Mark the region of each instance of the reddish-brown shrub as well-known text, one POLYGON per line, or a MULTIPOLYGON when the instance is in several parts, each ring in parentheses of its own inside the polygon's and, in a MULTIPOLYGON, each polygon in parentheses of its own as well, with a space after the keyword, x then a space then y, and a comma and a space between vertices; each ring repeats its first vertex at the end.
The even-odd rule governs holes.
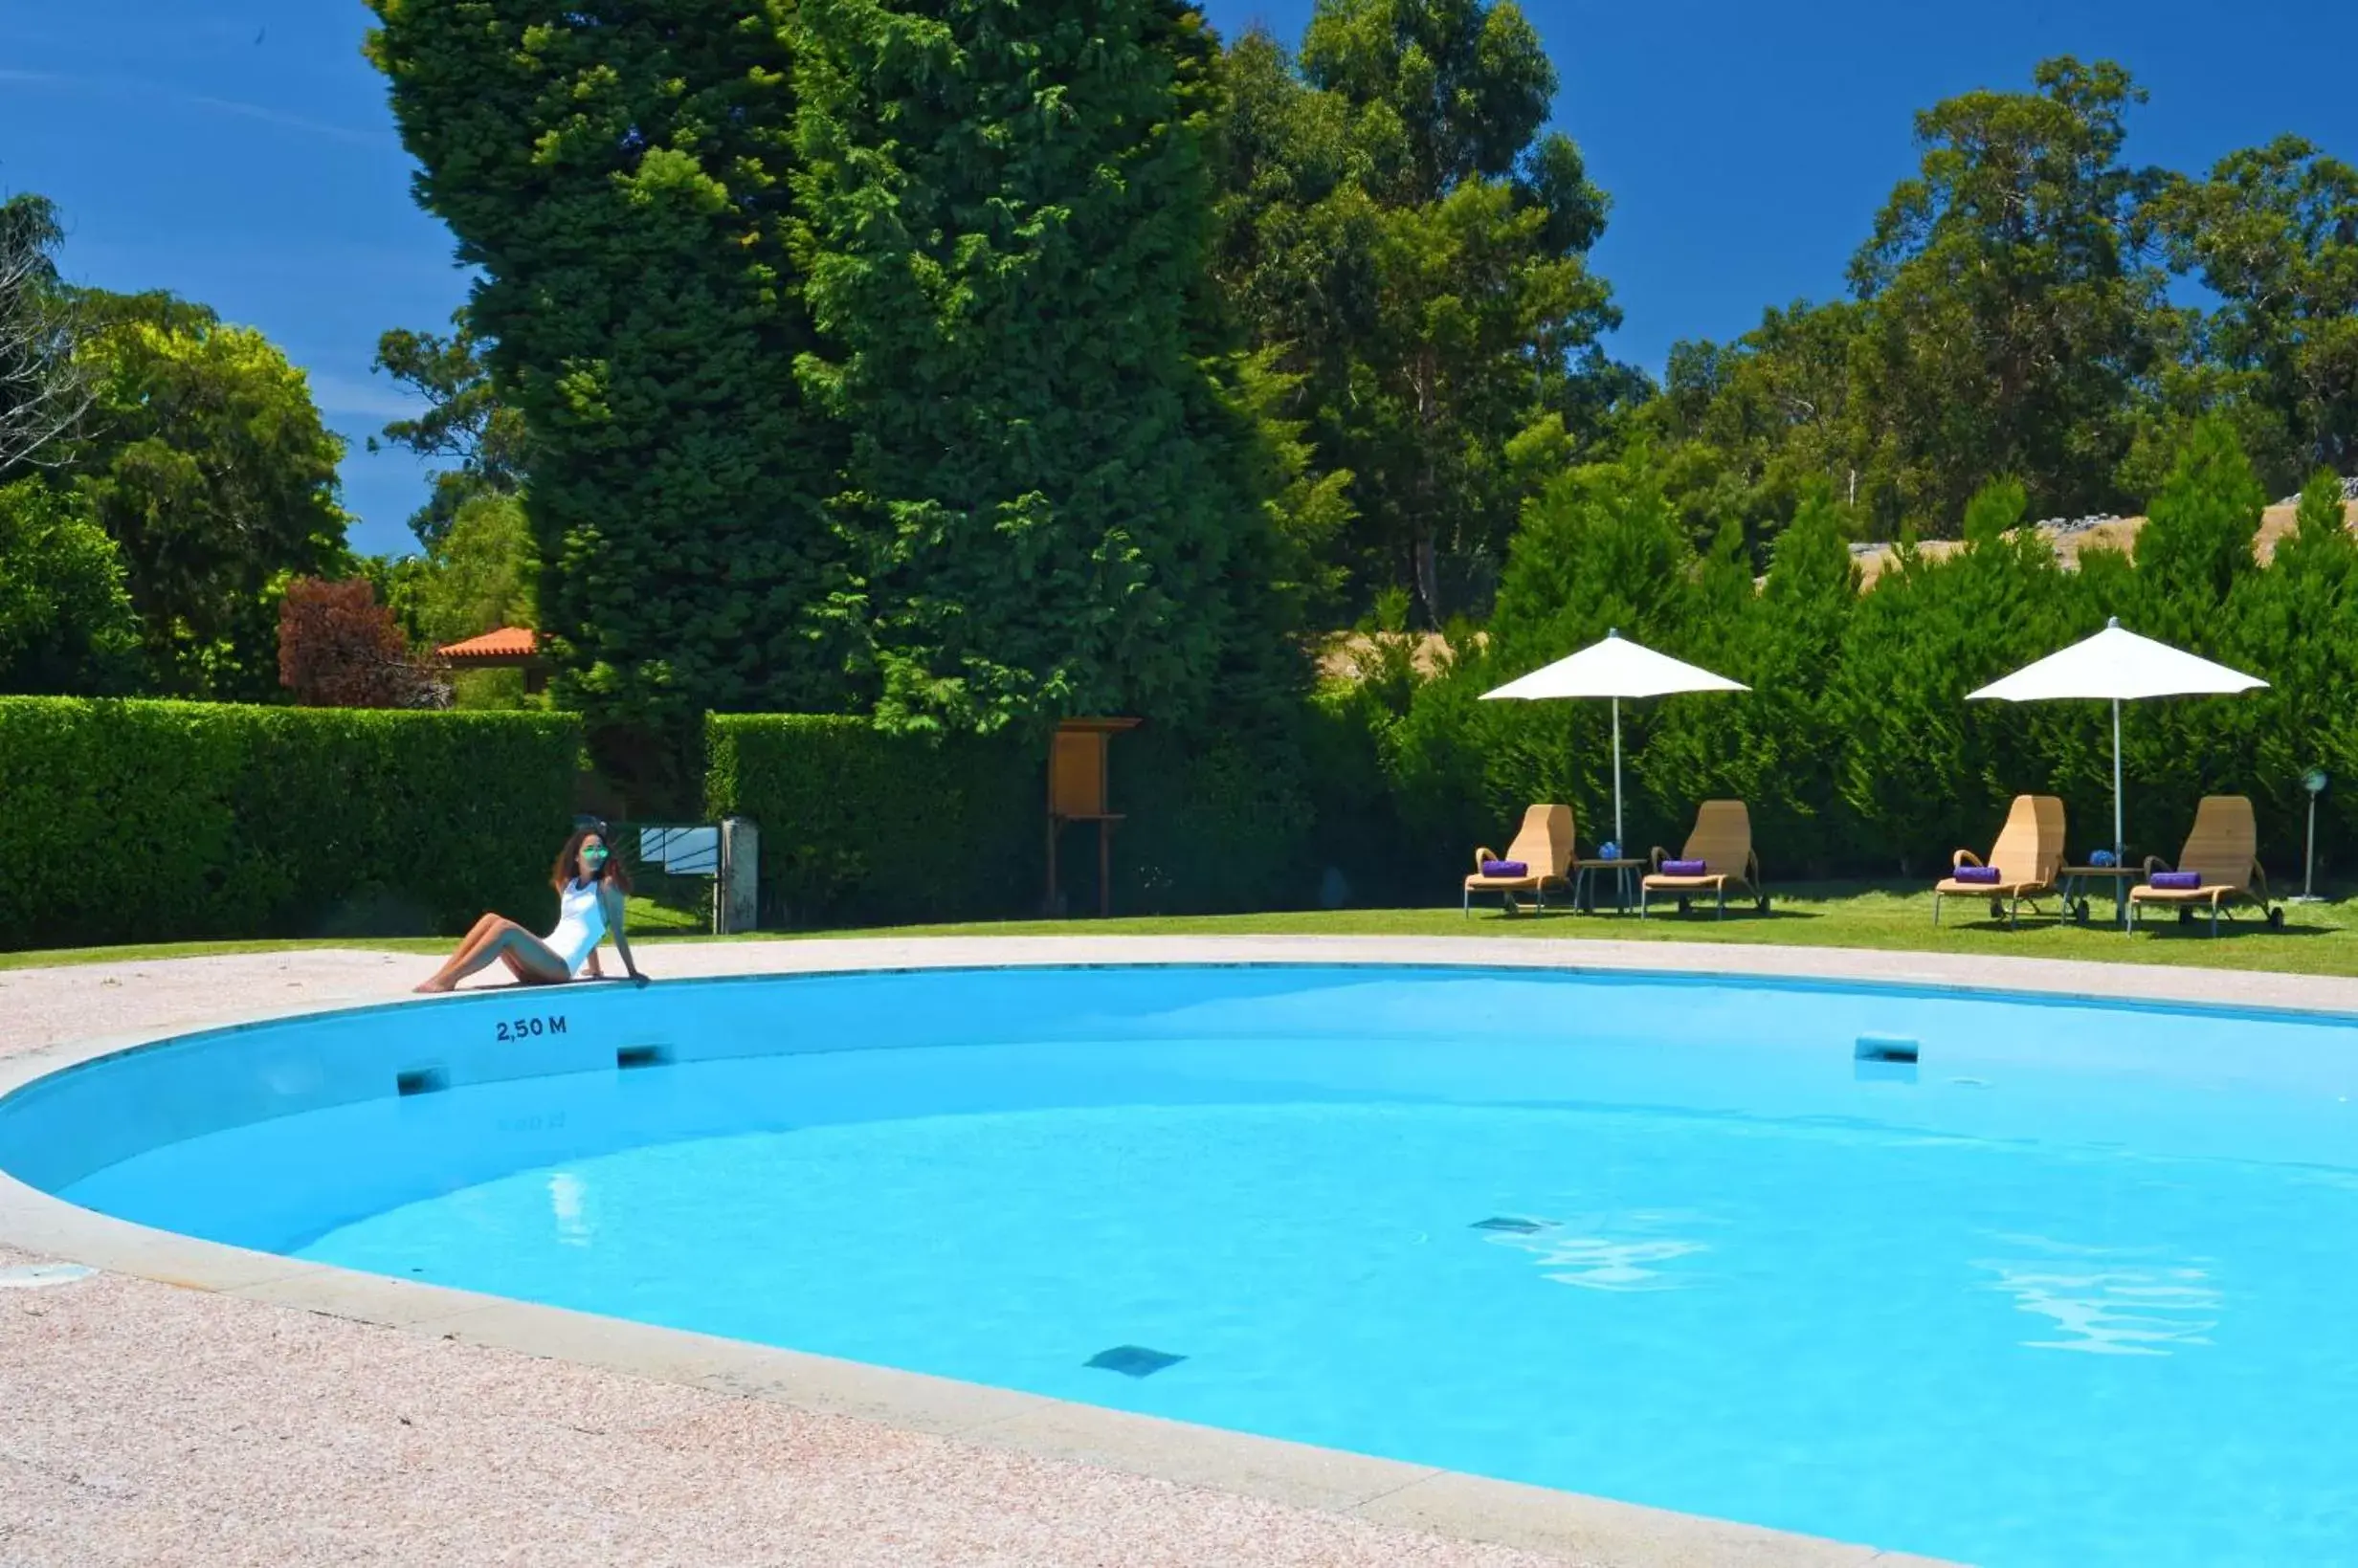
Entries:
POLYGON ((443 685, 414 656, 389 610, 376 603, 372 585, 363 578, 333 582, 299 577, 289 583, 279 612, 279 670, 281 684, 293 692, 298 704, 316 707, 412 708, 442 706, 443 685))

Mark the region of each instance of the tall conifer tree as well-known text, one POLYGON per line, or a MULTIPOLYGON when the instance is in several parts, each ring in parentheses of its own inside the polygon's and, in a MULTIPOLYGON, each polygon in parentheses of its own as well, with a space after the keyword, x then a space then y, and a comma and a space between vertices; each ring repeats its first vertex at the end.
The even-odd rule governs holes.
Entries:
POLYGON ((1166 0, 808 0, 797 193, 808 238, 809 297, 823 344, 800 361, 804 385, 851 432, 837 523, 856 544, 864 626, 887 723, 982 730, 1096 709, 1185 719, 1268 679, 1283 659, 1258 586, 1269 575, 1270 519, 1246 477, 1254 431, 1215 377, 1198 306, 1212 196, 1205 154, 1211 47, 1198 13, 1166 0))
POLYGON ((838 637, 842 555, 821 506, 836 469, 831 427, 805 410, 792 364, 812 344, 797 268, 789 252, 795 33, 789 0, 573 0, 487 5, 475 0, 369 0, 381 23, 368 47, 388 77, 405 143, 421 166, 416 195, 456 233, 459 258, 481 269, 468 319, 484 340, 496 389, 523 411, 534 453, 528 507, 545 574, 539 608, 566 698, 586 710, 608 762, 676 793, 703 711, 829 708, 853 700, 838 637))

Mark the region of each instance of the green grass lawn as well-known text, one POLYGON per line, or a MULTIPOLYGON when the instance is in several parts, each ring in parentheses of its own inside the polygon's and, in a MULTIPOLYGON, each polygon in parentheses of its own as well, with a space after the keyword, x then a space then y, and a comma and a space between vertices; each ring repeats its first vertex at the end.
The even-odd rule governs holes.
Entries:
MULTIPOLYGON (((1732 909, 1724 922, 1708 917, 1584 915, 1505 916, 1494 904, 1465 919, 1457 908, 1280 913, 1243 916, 956 924, 764 935, 814 940, 869 936, 1348 934, 1464 938, 1514 937, 1787 944, 2132 961, 2315 974, 2358 975, 2358 901, 2285 906, 2286 928, 2272 933, 2248 912, 2213 939, 2202 921, 2184 926, 2169 919, 2127 936, 2107 923, 2081 927, 2026 914, 2021 929, 2010 932, 1971 899, 1950 899, 1941 928, 1931 925, 1931 897, 1920 889, 1832 884, 1774 889, 1773 910, 1767 917, 1732 909)), ((0 970, 51 964, 341 946, 421 953, 446 952, 450 939, 366 939, 338 940, 203 942, 0 954, 0 970)), ((695 923, 674 916, 669 933, 634 898, 632 935, 646 944, 649 968, 660 973, 660 947, 676 941, 717 939, 678 930, 695 923)), ((2110 907, 2093 909, 2100 921, 2110 907)))

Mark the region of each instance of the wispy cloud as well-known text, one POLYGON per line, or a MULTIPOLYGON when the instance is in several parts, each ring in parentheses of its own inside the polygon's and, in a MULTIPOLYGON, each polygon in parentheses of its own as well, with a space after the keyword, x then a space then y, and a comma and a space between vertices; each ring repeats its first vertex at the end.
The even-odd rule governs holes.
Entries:
POLYGON ((124 77, 98 77, 0 67, 0 81, 117 98, 135 97, 147 101, 169 101, 201 111, 234 116, 304 133, 362 145, 394 147, 399 144, 390 129, 367 129, 320 121, 259 104, 186 92, 160 84, 124 77))
POLYGON ((363 144, 386 145, 394 144, 395 139, 389 131, 362 129, 322 121, 259 105, 204 96, 189 95, 185 100, 195 106, 238 116, 272 124, 363 144))
POLYGON ((314 401, 323 412, 379 421, 412 417, 423 411, 427 406, 421 399, 406 394, 388 383, 372 380, 361 380, 314 370, 308 374, 314 401))

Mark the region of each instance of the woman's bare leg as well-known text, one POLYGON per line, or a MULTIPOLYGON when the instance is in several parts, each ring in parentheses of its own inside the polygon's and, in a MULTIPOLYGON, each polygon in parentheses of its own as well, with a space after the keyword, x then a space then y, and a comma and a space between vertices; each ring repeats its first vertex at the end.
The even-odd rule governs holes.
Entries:
POLYGON ((544 977, 534 972, 514 948, 502 948, 497 955, 498 959, 520 983, 545 983, 544 977))
POLYGON ((509 922, 496 914, 486 913, 473 925, 455 950, 453 955, 435 974, 416 988, 420 992, 443 991, 450 989, 450 983, 484 943, 497 936, 498 932, 509 922))
POLYGON ((495 917, 486 917, 498 923, 487 926, 479 922, 478 928, 435 975, 416 988, 422 992, 447 992, 459 981, 496 961, 505 961, 520 980, 545 983, 558 983, 571 978, 562 960, 542 939, 516 923, 495 917))
POLYGON ((435 976, 437 989, 453 989, 457 982, 499 961, 504 962, 520 981, 530 983, 556 983, 571 978, 562 959, 539 938, 519 925, 509 921, 476 944, 472 951, 455 959, 442 975, 435 976))
POLYGON ((511 923, 500 916, 488 914, 479 919, 461 941, 451 961, 453 965, 470 961, 488 944, 496 940, 511 923))

